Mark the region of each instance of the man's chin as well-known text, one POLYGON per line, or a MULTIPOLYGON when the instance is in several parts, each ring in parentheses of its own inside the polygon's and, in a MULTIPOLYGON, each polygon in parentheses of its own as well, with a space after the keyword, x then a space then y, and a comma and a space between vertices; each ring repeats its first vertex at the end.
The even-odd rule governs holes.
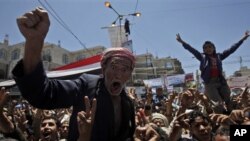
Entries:
POLYGON ((110 93, 111 96, 119 96, 120 95, 120 91, 119 93, 110 93))
POLYGON ((110 95, 115 96, 119 96, 122 91, 122 87, 117 88, 111 87, 110 87, 109 91, 110 95))
POLYGON ((119 96, 122 90, 120 89, 118 90, 110 90, 110 95, 113 96, 119 96))

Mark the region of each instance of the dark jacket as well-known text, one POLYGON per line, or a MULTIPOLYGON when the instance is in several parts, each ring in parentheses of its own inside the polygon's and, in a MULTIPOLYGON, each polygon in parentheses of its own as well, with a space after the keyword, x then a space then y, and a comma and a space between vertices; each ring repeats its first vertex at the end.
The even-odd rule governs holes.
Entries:
MULTIPOLYGON (((184 43, 183 46, 186 49, 190 52, 200 61, 200 65, 201 77, 203 80, 205 84, 210 82, 210 76, 211 62, 208 55, 200 52, 188 44, 184 43)), ((236 51, 243 42, 241 39, 240 41, 232 45, 229 49, 225 50, 221 53, 216 53, 216 50, 214 53, 215 58, 216 56, 217 66, 217 67, 219 71, 219 76, 222 82, 225 82, 225 79, 223 75, 222 60, 223 60, 229 56, 231 54, 236 51)))
POLYGON ((116 137, 114 134, 114 108, 111 99, 110 95, 106 89, 104 85, 104 79, 98 76, 94 75, 83 74, 79 78, 72 80, 64 80, 48 79, 43 68, 42 61, 36 68, 32 73, 28 75, 24 75, 23 70, 22 59, 15 67, 12 72, 17 85, 23 97, 28 100, 30 104, 37 108, 44 109, 68 108, 73 106, 73 112, 70 119, 69 132, 68 141, 76 141, 79 135, 78 131, 77 122, 77 113, 80 111, 85 110, 84 100, 83 100, 86 95, 92 100, 95 96, 97 100, 97 106, 94 125, 93 125, 91 141, 122 141, 128 138, 132 139, 135 128, 135 119, 134 106, 131 100, 129 99, 124 90, 123 90, 121 94, 122 108, 122 121, 120 131, 116 137))

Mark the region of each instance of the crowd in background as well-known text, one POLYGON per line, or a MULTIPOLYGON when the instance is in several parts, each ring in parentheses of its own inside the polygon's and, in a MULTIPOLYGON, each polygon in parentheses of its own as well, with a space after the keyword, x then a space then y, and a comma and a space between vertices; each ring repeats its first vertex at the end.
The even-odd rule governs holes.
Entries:
POLYGON ((25 99, 12 99, 8 100, 8 92, 3 87, 0 92, 0 133, 2 139, 10 137, 11 140, 32 141, 57 141, 61 140, 78 141, 168 141, 229 141, 229 129, 231 124, 249 124, 250 102, 248 87, 238 94, 230 96, 230 91, 223 75, 222 61, 236 50, 249 36, 249 31, 246 31, 242 38, 228 49, 221 53, 217 53, 215 46, 211 41, 205 41, 203 48, 203 54, 188 44, 177 34, 176 39, 200 61, 201 76, 205 85, 205 94, 200 93, 195 87, 186 88, 183 92, 173 92, 165 95, 162 88, 156 88, 156 95, 153 95, 152 88, 145 86, 145 97, 141 98, 137 97, 137 93, 133 87, 125 91, 126 82, 131 78, 136 62, 134 54, 129 50, 123 47, 109 48, 103 52, 100 62, 102 74, 101 76, 95 75, 83 74, 76 79, 72 80, 64 80, 50 79, 47 77, 41 60, 43 45, 50 26, 50 19, 46 10, 42 7, 38 7, 17 18, 17 25, 21 33, 25 39, 25 49, 23 58, 17 62, 16 66, 12 70, 13 77, 21 94, 25 99))
MULTIPOLYGON (((152 88, 148 87, 145 87, 146 92, 142 98, 137 97, 135 88, 128 88, 128 94, 129 96, 135 104, 135 109, 136 129, 134 135, 134 140, 139 141, 147 140, 156 141, 156 140, 163 141, 187 140, 210 141, 212 140, 217 141, 229 141, 229 129, 231 124, 250 124, 250 97, 248 87, 244 88, 240 93, 231 96, 231 103, 233 110, 229 111, 225 107, 217 106, 222 103, 213 103, 202 93, 201 93, 192 87, 186 89, 182 92, 173 92, 166 94, 162 88, 157 88, 155 94, 152 93, 152 88), (151 134, 140 132, 145 129, 151 134)), ((16 99, 12 99, 9 95, 8 91, 2 88, 0 94, 0 140, 6 138, 10 138, 23 141, 44 141, 48 140, 59 141, 66 140, 68 134, 69 120, 72 110, 71 108, 67 109, 43 110, 33 107, 25 100, 21 98, 16 99)))

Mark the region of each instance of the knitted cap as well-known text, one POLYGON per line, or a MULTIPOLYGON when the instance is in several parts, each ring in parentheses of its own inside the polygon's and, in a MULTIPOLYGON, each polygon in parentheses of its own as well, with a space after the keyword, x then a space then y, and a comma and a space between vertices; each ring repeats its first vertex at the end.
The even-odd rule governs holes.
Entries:
POLYGON ((157 119, 162 119, 166 128, 167 126, 168 128, 169 124, 168 119, 166 118, 167 117, 162 114, 158 113, 153 113, 152 116, 152 120, 157 119))

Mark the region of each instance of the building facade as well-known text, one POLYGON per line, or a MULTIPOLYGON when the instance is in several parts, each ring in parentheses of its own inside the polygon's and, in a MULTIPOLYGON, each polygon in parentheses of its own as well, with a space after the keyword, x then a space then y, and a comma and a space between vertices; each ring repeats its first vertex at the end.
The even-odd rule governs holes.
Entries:
MULTIPOLYGON (((143 80, 147 79, 158 78, 164 75, 184 74, 180 61, 175 58, 166 57, 162 58, 155 57, 149 53, 145 53, 147 54, 136 55, 136 63, 134 71, 132 77, 131 81, 129 81, 129 85, 137 84, 142 85, 143 80)), ((96 46, 85 49, 74 51, 70 51, 65 49, 61 46, 59 41, 58 44, 49 43, 45 42, 42 52, 42 57, 44 68, 49 71, 61 66, 87 58, 101 53, 107 48, 103 46, 96 46)), ((0 41, 0 79, 2 80, 11 79, 12 77, 11 72, 13 68, 19 60, 23 58, 24 50, 24 42, 12 45, 9 45, 8 36, 6 35, 2 44, 0 41)))
POLYGON ((238 71, 236 71, 234 72, 234 76, 250 76, 250 69, 246 66, 241 67, 238 71))
MULTIPOLYGON (((60 42, 57 44, 49 43, 45 42, 44 45, 42 52, 42 57, 43 63, 45 70, 52 70, 57 67, 65 65, 88 57, 102 53, 105 48, 104 46, 96 46, 92 47, 89 49, 84 49, 76 51, 69 51, 64 48, 61 47, 60 42)), ((11 71, 20 59, 22 59, 24 54, 24 47, 25 43, 24 42, 12 45, 9 45, 8 35, 6 35, 2 44, 0 41, 0 79, 2 80, 11 79, 12 77, 11 71)))
POLYGON ((184 70, 182 69, 181 62, 175 58, 165 57, 166 58, 161 58, 155 57, 150 53, 145 53, 147 54, 136 55, 136 63, 132 78, 133 79, 133 83, 139 84, 143 82, 141 81, 144 80, 156 78, 160 78, 161 76, 179 74, 184 74, 184 70))

